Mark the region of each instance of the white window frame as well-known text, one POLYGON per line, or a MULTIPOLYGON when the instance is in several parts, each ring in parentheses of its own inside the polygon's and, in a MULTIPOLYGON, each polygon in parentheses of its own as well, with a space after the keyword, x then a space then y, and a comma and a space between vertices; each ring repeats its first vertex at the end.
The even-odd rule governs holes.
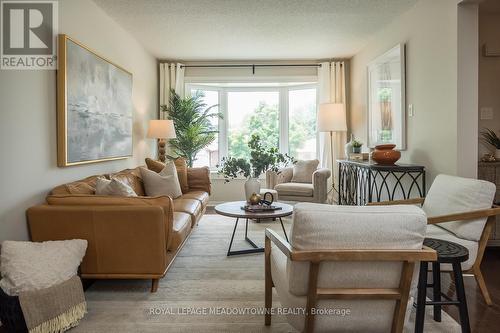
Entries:
MULTIPOLYGON (((242 87, 232 86, 224 86, 200 84, 206 80, 201 80, 197 82, 185 82, 185 88, 186 94, 190 94, 193 89, 197 90, 214 91, 218 92, 219 107, 219 111, 223 116, 223 120, 219 119, 218 124, 219 135, 218 136, 219 160, 228 156, 228 140, 227 136, 228 122, 228 117, 227 92, 266 92, 270 91, 279 93, 279 149, 281 153, 289 153, 289 92, 295 90, 316 89, 316 109, 319 104, 318 84, 316 82, 312 83, 308 83, 286 86, 275 86, 277 87, 263 86, 242 87)), ((316 138, 316 157, 319 158, 319 136, 317 133, 316 138)), ((219 83, 220 81, 210 80, 210 83, 219 83)), ((274 81, 286 82, 289 80, 276 80, 276 77, 274 81)))

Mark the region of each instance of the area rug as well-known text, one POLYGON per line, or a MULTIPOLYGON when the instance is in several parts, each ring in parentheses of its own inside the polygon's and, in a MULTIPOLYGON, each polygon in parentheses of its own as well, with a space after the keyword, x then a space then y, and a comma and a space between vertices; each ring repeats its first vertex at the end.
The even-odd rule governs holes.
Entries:
MULTIPOLYGON (((205 215, 200 222, 165 277, 161 280, 157 293, 149 293, 150 281, 130 280, 106 280, 96 281, 86 292, 88 313, 74 332, 265 332, 295 332, 283 315, 273 315, 271 327, 264 326, 264 316, 257 312, 263 307, 264 297, 264 258, 263 253, 230 257, 225 257, 234 225, 234 219, 213 215, 205 215)), ((447 333, 460 332, 459 325, 443 311, 442 323, 434 322, 431 315, 432 309, 428 308, 425 326, 425 332, 447 333)), ((249 222, 249 237, 259 245, 264 245, 264 228, 271 228, 282 234, 280 223, 268 220, 260 223, 249 222)), ((244 249, 248 246, 244 240, 244 223, 240 222, 233 246, 233 250, 244 249)), ((274 307, 280 307, 278 296, 273 294, 274 307)), ((291 219, 285 219, 286 229, 290 227, 291 219)))

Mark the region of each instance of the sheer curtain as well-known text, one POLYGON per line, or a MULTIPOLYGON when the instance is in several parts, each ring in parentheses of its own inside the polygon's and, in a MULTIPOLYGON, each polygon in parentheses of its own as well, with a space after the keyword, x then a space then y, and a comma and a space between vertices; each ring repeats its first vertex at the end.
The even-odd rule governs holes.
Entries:
MULTIPOLYGON (((345 109, 346 97, 346 89, 345 66, 344 62, 323 62, 318 69, 318 83, 319 103, 343 103, 345 109)), ((347 140, 347 132, 335 132, 333 138, 333 154, 334 166, 331 165, 331 159, 330 138, 329 133, 319 133, 319 153, 321 166, 333 170, 332 177, 329 181, 330 186, 333 179, 336 188, 338 189, 338 167, 336 160, 344 157, 344 147, 347 140)), ((337 198, 333 190, 329 196, 329 201, 334 202, 337 198)))
MULTIPOLYGON (((184 68, 182 64, 178 63, 160 63, 160 106, 169 104, 170 93, 170 89, 174 89, 176 93, 183 97, 184 97, 184 68)), ((160 119, 163 119, 164 115, 160 112, 160 119)))

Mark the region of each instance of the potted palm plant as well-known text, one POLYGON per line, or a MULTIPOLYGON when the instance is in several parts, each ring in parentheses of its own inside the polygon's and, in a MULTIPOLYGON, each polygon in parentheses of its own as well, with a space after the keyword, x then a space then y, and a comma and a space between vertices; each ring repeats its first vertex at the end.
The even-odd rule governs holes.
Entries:
POLYGON ((245 196, 247 201, 253 193, 260 194, 260 185, 259 176, 266 171, 273 171, 278 172, 283 167, 292 163, 295 163, 294 159, 287 154, 283 154, 279 152, 278 148, 274 147, 265 147, 262 143, 259 135, 253 135, 247 145, 250 149, 250 159, 227 157, 222 158, 220 165, 217 165, 218 169, 218 173, 223 175, 226 183, 240 176, 247 178, 245 185, 245 196))
POLYGON ((481 137, 483 142, 495 148, 495 153, 494 155, 496 160, 500 160, 500 139, 494 131, 486 128, 481 133, 481 137))
POLYGON ((199 90, 192 96, 182 98, 173 90, 171 90, 171 96, 168 105, 161 105, 161 111, 165 113, 167 119, 172 119, 175 125, 176 138, 169 141, 171 151, 172 155, 167 156, 171 159, 181 157, 185 158, 189 167, 192 167, 198 153, 214 141, 218 132, 217 128, 212 124, 211 119, 216 118, 222 119, 222 114, 213 109, 219 105, 207 106, 203 101, 204 94, 199 90))

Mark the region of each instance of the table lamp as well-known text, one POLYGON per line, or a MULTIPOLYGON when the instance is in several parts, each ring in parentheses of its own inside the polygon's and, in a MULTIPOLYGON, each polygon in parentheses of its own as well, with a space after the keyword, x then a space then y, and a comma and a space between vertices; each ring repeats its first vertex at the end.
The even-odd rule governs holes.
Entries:
POLYGON ((173 120, 150 120, 147 135, 148 138, 158 139, 158 160, 162 162, 166 162, 166 139, 172 139, 176 138, 175 128, 174 125, 173 120))

